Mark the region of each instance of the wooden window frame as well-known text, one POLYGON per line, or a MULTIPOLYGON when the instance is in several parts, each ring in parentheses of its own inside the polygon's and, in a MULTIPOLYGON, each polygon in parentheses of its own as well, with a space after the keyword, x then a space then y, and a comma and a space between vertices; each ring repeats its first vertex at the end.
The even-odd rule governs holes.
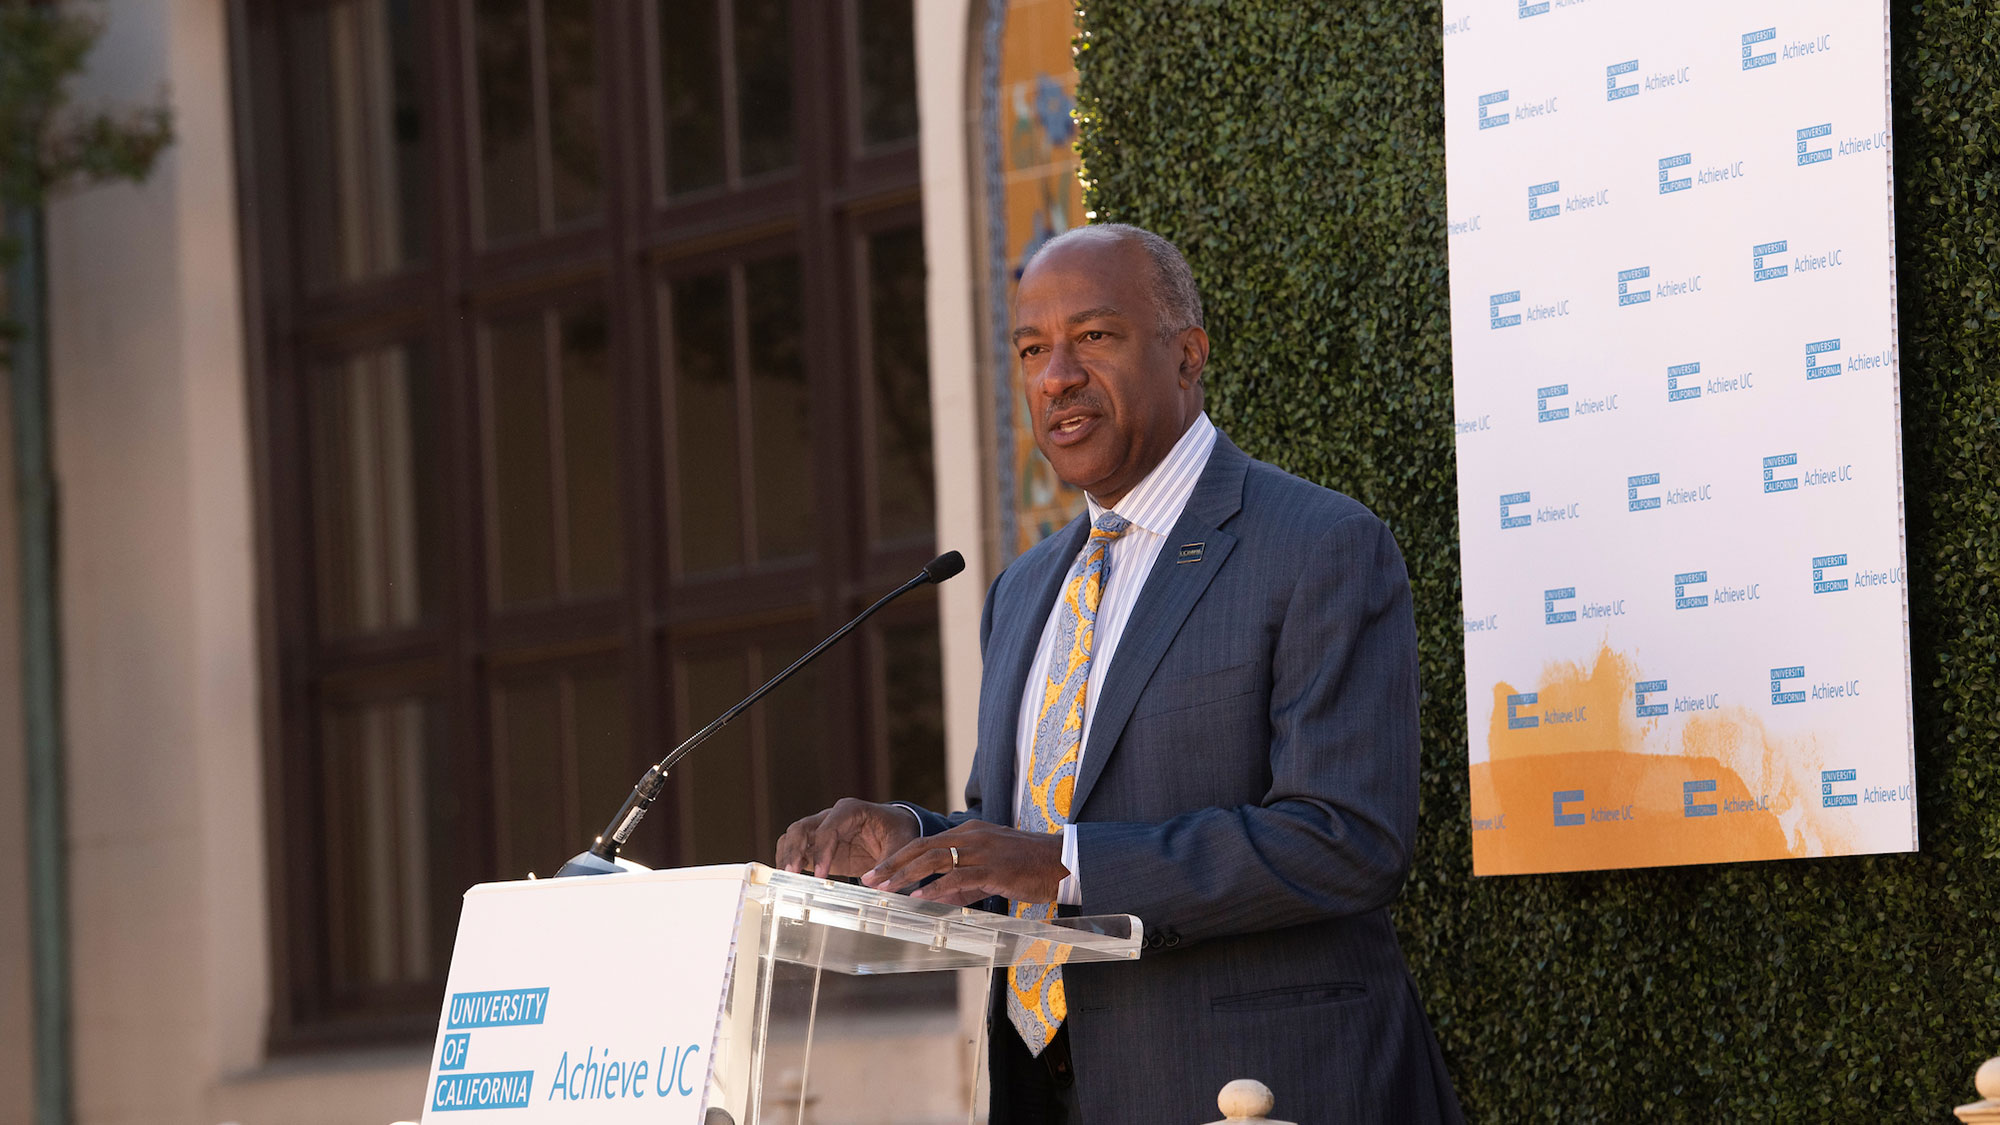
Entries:
MULTIPOLYGON (((861 229, 918 222, 919 172, 915 140, 854 151, 856 132, 840 126, 854 97, 849 56, 824 46, 852 43, 850 1, 792 0, 796 171, 681 199, 663 192, 655 4, 597 0, 602 216, 488 244, 482 231, 471 0, 417 5, 427 213, 424 259, 383 276, 314 290, 297 252, 300 160, 283 60, 296 49, 286 16, 321 0, 230 0, 259 586, 273 986, 270 1045, 279 1052, 431 1036, 436 1008, 413 1003, 341 1010, 325 991, 323 841, 313 832, 321 702, 353 693, 390 699, 422 692, 442 709, 444 771, 464 780, 460 848, 433 858, 436 878, 460 886, 486 876, 496 848, 491 686, 514 669, 610 660, 625 673, 634 777, 688 725, 669 691, 674 653, 703 640, 781 628, 822 635, 920 567, 933 551, 928 541, 874 551, 863 532, 863 453, 862 323, 853 285, 803 283, 806 353, 820 477, 841 499, 820 523, 818 564, 697 584, 669 575, 663 342, 657 305, 660 279, 764 245, 796 244, 806 279, 851 278, 861 229), (625 549, 623 590, 614 596, 509 611, 490 607, 479 332, 496 313, 602 297, 610 333, 625 549), (422 341, 441 425, 430 448, 442 468, 439 582, 428 621, 389 633, 320 639, 314 614, 307 380, 330 359, 402 340, 422 341)), ((875 634, 825 663, 824 716, 865 791, 886 786, 889 766, 870 669, 875 634)), ((933 594, 908 597, 890 621, 936 620, 933 594)), ((677 785, 663 812, 689 798, 677 785)), ((641 833, 670 841, 668 824, 641 833)))

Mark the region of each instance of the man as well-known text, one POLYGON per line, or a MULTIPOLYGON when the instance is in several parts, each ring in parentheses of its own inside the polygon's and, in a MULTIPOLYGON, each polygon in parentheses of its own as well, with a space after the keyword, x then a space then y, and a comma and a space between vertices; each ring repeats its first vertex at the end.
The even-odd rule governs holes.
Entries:
POLYGON ((859 874, 868 886, 915 889, 919 897, 965 905, 996 895, 1030 918, 1063 908, 1140 917, 1147 937, 1141 961, 1019 971, 998 983, 992 1035, 992 1121, 999 1125, 1039 1122, 1199 1122, 1212 1116, 1216 1091, 1229 1079, 1254 1076, 1273 1088, 1281 1116, 1304 1123, 1458 1121, 1460 1110, 1386 913, 1410 866, 1417 808, 1417 675, 1410 591, 1401 558, 1385 526, 1357 502, 1247 458, 1202 413, 1202 376, 1209 348, 1192 274, 1172 244, 1138 228, 1107 225, 1074 230, 1049 242, 1026 268, 1016 297, 1014 337, 1038 445, 1062 479, 1087 491, 1088 512, 1010 565, 991 586, 984 612, 979 739, 963 813, 848 800, 791 826, 778 844, 780 864, 821 874, 859 874))

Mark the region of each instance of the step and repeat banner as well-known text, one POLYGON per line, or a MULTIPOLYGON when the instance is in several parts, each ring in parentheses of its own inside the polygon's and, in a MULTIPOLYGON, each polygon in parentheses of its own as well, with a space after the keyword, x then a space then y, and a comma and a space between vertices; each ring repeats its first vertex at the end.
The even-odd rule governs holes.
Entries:
POLYGON ((1641 5, 1600 0, 1445 0, 1444 36, 1450 268, 1474 866, 1481 875, 1902 851, 1916 846, 1897 372, 1886 11, 1880 0, 1791 0, 1641 5))

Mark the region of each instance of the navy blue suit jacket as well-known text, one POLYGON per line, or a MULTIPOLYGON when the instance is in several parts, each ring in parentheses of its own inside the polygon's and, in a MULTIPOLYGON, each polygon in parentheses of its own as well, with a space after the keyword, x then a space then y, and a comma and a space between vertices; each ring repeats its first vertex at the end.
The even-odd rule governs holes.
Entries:
MULTIPOLYGON (((1136 914, 1145 925, 1147 949, 1138 963, 1078 965, 1064 969, 1077 1097, 1087 1122, 1201 1122, 1214 1117, 1217 1090, 1234 1077, 1259 1078, 1275 1091, 1278 1118, 1308 1123, 1458 1121, 1460 1111, 1386 912, 1411 866, 1418 803, 1417 662, 1410 587, 1389 530, 1358 502, 1253 460, 1220 435, 1209 463, 1143 587, 1100 691, 1073 799, 1084 914, 1136 914)), ((982 624, 984 663, 976 755, 963 813, 925 817, 927 835, 970 818, 1013 824, 1018 711, 1039 635, 1088 529, 1083 516, 1010 564, 990 588, 982 624)))

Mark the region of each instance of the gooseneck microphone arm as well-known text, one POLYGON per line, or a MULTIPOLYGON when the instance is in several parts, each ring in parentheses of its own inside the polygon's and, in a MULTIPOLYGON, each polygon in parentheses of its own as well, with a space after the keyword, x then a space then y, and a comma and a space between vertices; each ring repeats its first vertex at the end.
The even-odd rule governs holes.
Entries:
POLYGON ((556 876, 606 874, 621 870, 617 863, 618 850, 625 844, 663 790, 669 772, 676 763, 784 681, 892 601, 922 585, 943 582, 965 569, 962 554, 952 550, 935 558, 916 575, 880 599, 666 755, 643 775, 616 815, 587 849, 563 865, 556 876))

